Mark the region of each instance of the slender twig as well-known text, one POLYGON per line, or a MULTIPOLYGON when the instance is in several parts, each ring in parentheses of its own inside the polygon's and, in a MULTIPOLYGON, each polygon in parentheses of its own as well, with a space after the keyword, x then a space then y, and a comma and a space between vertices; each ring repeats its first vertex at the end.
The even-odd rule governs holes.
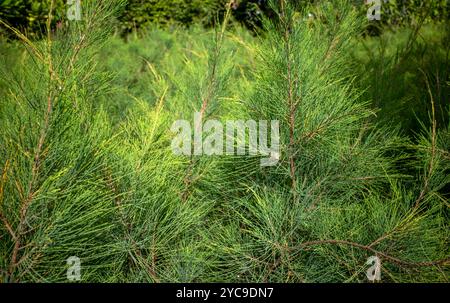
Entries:
POLYGON ((14 240, 14 244, 9 269, 10 279, 13 275, 14 271, 17 266, 17 260, 22 240, 25 230, 26 221, 28 210, 32 202, 35 195, 34 187, 38 177, 40 166, 43 146, 46 138, 53 106, 53 100, 52 83, 54 74, 51 53, 51 23, 54 0, 52 0, 50 10, 49 16, 47 20, 47 30, 48 34, 47 39, 48 55, 47 59, 48 69, 50 79, 49 84, 49 90, 47 100, 47 107, 44 116, 44 121, 34 156, 31 172, 31 178, 28 184, 27 195, 25 199, 21 201, 20 213, 19 220, 15 234, 14 240))
MULTIPOLYGON (((220 56, 222 52, 222 47, 226 29, 230 16, 231 10, 231 6, 233 1, 231 0, 227 5, 226 13, 219 33, 216 32, 216 38, 214 51, 211 69, 209 75, 208 84, 205 97, 202 98, 202 103, 199 114, 200 114, 197 125, 194 126, 197 132, 199 132, 203 122, 208 106, 213 98, 214 90, 217 79, 217 70, 220 56)), ((183 182, 185 185, 185 189, 181 194, 181 198, 182 202, 186 202, 190 195, 190 189, 194 180, 199 178, 192 178, 193 173, 197 162, 191 154, 189 164, 183 182)))
POLYGON ((303 249, 310 246, 321 245, 325 244, 344 245, 350 246, 362 249, 370 252, 384 259, 396 264, 400 266, 409 267, 422 267, 442 265, 446 265, 450 264, 450 257, 444 259, 433 261, 420 262, 416 262, 406 261, 392 256, 380 251, 374 249, 369 245, 365 245, 354 242, 343 240, 319 240, 317 241, 311 241, 302 243, 293 249, 303 249))
POLYGON ((434 164, 436 153, 436 127, 435 108, 434 99, 426 73, 422 69, 418 68, 424 75, 425 80, 430 98, 432 109, 432 123, 431 146, 431 157, 428 169, 428 173, 424 176, 424 185, 422 190, 418 198, 414 204, 414 209, 417 209, 419 206, 429 188, 429 181, 432 175, 434 168, 434 164))
POLYGON ((4 185, 6 182, 7 178, 7 174, 9 167, 9 160, 7 160, 4 166, 2 174, 0 181, 0 220, 3 224, 11 236, 14 241, 16 240, 16 236, 14 231, 11 225, 5 216, 2 211, 2 205, 4 189, 4 185))
MULTIPOLYGON (((450 265, 450 257, 438 260, 432 261, 418 262, 406 261, 393 256, 387 254, 381 251, 375 249, 371 247, 373 243, 369 245, 365 245, 354 242, 343 240, 318 240, 316 241, 312 241, 304 242, 294 247, 288 248, 289 252, 299 251, 311 246, 326 245, 326 244, 335 245, 344 245, 358 248, 364 250, 368 251, 381 258, 387 261, 395 264, 402 267, 412 268, 419 267, 425 267, 438 266, 442 265, 446 266, 450 265)), ((280 257, 275 260, 275 262, 270 266, 268 274, 266 274, 264 280, 267 281, 269 275, 275 271, 282 263, 282 257, 280 257)))

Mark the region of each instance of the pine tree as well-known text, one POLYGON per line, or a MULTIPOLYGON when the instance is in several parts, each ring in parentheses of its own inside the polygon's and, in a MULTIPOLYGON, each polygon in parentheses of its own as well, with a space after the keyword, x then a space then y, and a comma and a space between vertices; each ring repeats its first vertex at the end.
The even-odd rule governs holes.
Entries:
MULTIPOLYGON (((299 10, 291 0, 271 1, 275 17, 264 21, 265 30, 258 38, 245 40, 228 30, 229 9, 222 26, 210 31, 175 32, 173 40, 163 40, 174 47, 162 56, 157 48, 159 62, 140 57, 147 93, 110 88, 125 79, 126 67, 114 76, 98 54, 110 41, 108 29, 123 1, 96 0, 83 7, 83 21, 64 23, 63 29, 53 30, 50 14, 45 40, 33 41, 7 25, 20 39, 25 50, 12 70, 2 67, 0 87, 4 88, 0 110, 0 277, 6 282, 67 282, 73 256, 80 259, 82 282, 366 282, 367 259, 377 257, 381 262, 381 281, 447 281, 449 248, 448 191, 450 183, 449 128, 437 129, 434 98, 430 91, 430 129, 424 126, 417 142, 400 136, 397 130, 376 124, 373 118, 375 114, 354 83, 354 76, 346 61, 352 38, 363 30, 364 22, 349 1, 326 2, 299 10), (192 120, 197 111, 202 120, 278 120, 280 124, 280 161, 274 166, 260 167, 260 156, 239 155, 233 156, 177 155, 173 154, 171 125, 178 119, 192 120), (113 102, 126 96, 131 100, 124 107, 113 102), (243 60, 234 54, 243 49, 247 57, 243 60), (113 114, 116 107, 124 108, 124 112, 113 114), (314 21, 305 17, 313 12, 314 21)), ((429 77, 423 74, 429 88, 429 77)))
POLYGON ((1 107, 1 122, 0 151, 2 179, 0 185, 0 203, 1 235, 0 266, 4 280, 12 282, 37 281, 66 281, 67 259, 73 255, 83 261, 84 279, 94 281, 107 280, 103 273, 114 269, 117 249, 111 235, 116 228, 113 219, 115 207, 110 202, 113 195, 104 176, 105 170, 105 150, 102 145, 109 139, 110 134, 108 120, 101 110, 97 112, 93 100, 97 94, 105 93, 109 79, 96 70, 96 51, 104 41, 109 31, 108 25, 117 8, 123 4, 119 1, 93 1, 84 7, 83 15, 85 19, 77 23, 68 23, 60 32, 51 29, 52 19, 51 13, 47 22, 46 39, 33 42, 17 30, 11 28, 26 47, 25 62, 18 69, 1 75, 10 82, 8 93, 1 107))
POLYGON ((247 183, 248 193, 225 207, 226 219, 219 218, 217 237, 214 243, 224 269, 219 276, 229 281, 312 282, 347 282, 366 281, 366 260, 373 255, 381 260, 383 281, 420 281, 427 280, 446 281, 446 271, 441 265, 448 264, 448 202, 438 191, 449 182, 445 173, 448 161, 439 162, 430 155, 436 155, 436 132, 431 143, 424 136, 421 150, 430 156, 420 155, 417 159, 426 160, 425 184, 406 185, 407 176, 398 173, 396 168, 407 157, 402 151, 409 144, 391 130, 372 124, 369 118, 373 114, 352 87, 352 77, 342 64, 352 35, 363 28, 353 8, 346 1, 321 4, 313 14, 323 22, 309 25, 296 15, 292 6, 288 1, 281 0, 271 3, 279 18, 274 22, 266 21, 266 33, 259 52, 259 66, 255 73, 255 87, 247 107, 250 116, 268 120, 279 119, 282 136, 282 160, 277 167, 259 170, 252 182, 247 183), (430 196, 431 171, 436 172, 436 199, 430 196), (428 207, 420 207, 426 196, 433 200, 428 207))

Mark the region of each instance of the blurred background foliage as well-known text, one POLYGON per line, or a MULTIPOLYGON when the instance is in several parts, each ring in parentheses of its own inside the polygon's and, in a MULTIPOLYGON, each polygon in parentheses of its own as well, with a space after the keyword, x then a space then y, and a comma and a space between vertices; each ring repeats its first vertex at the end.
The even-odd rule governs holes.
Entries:
MULTIPOLYGON (((13 0, 0 0, 0 20, 5 22, 30 34, 35 34, 40 33, 45 26, 50 6, 50 1, 13 0)), ((55 7, 54 12, 56 19, 61 19, 66 9, 64 9, 66 1, 62 0, 58 0, 54 2, 55 7)))
MULTIPOLYGON (((388 123, 396 121, 407 134, 412 135, 420 127, 419 123, 427 123, 430 108, 429 95, 423 75, 423 71, 430 77, 432 93, 437 105, 437 122, 439 127, 448 125, 448 117, 447 113, 449 89, 449 56, 450 42, 448 26, 449 14, 449 0, 392 0, 382 1, 381 20, 367 22, 364 37, 354 38, 354 48, 347 61, 350 69, 357 73, 355 84, 366 91, 361 98, 372 101, 373 106, 381 111, 378 116, 379 120, 388 123)), ((169 29, 167 36, 174 37, 169 33, 188 28, 201 33, 202 27, 211 28, 218 22, 222 21, 226 5, 230 0, 128 0, 115 25, 116 36, 126 37, 126 41, 132 45, 137 41, 132 39, 137 32, 139 37, 144 38, 156 28, 169 29)), ((5 22, 35 38, 44 31, 51 1, 23 0, 0 0, 0 20, 5 22)), ((261 16, 274 17, 267 0, 231 0, 232 19, 231 24, 241 37, 246 27, 251 34, 262 28, 261 16)), ((54 0, 54 9, 53 28, 65 20, 66 0, 54 0)), ((293 0, 299 12, 309 4, 310 17, 321 23, 320 17, 313 9, 321 0, 293 0)), ((126 71, 120 83, 137 89, 141 83, 126 71)), ((365 0, 351 0, 362 16, 367 13, 368 5, 365 0)), ((15 34, 0 25, 0 34, 8 38, 13 38, 15 34)), ((135 47, 128 46, 140 53, 149 48, 142 43, 135 47)), ((241 57, 242 62, 249 59, 241 57)), ((163 55, 157 51, 159 57, 163 55)))
MULTIPOLYGON (((227 0, 129 0, 119 19, 120 23, 118 30, 124 33, 143 28, 156 24, 160 26, 182 25, 189 26, 195 23, 200 23, 206 26, 214 25, 217 20, 223 17, 227 0)), ((387 25, 407 25, 419 22, 442 21, 448 20, 449 14, 449 0, 390 0, 382 3, 382 21, 373 23, 369 26, 371 33, 380 33, 376 29, 380 24, 387 25)), ((51 1, 47 0, 0 0, 0 19, 31 34, 38 34, 45 25, 51 1)), ((261 15, 272 16, 267 0, 232 0, 232 8, 234 20, 253 30, 261 26, 260 19, 261 15)), ((65 12, 66 0, 54 0, 56 16, 55 22, 62 19, 65 12)), ((318 0, 294 0, 299 9, 318 0)), ((360 7, 363 14, 367 11, 367 6, 363 5, 364 0, 354 0, 354 4, 360 7)))

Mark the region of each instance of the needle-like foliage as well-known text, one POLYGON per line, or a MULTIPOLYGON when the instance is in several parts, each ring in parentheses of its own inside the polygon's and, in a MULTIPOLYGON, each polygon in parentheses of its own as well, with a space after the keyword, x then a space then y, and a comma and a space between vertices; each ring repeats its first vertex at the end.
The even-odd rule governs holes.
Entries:
POLYGON ((116 12, 125 4, 120 0, 94 0, 83 6, 83 20, 63 23, 61 28, 53 29, 50 15, 45 40, 33 41, 7 24, 1 23, 19 37, 21 45, 2 48, 2 52, 20 54, 6 56, 0 70, 0 278, 6 282, 67 282, 68 258, 75 256, 81 261, 81 282, 366 282, 367 259, 373 255, 381 259, 381 280, 392 282, 448 281, 449 272, 449 127, 436 127, 436 108, 428 74, 422 76, 429 89, 430 127, 424 126, 416 141, 404 138, 394 129, 376 124, 370 100, 362 101, 364 93, 355 83, 355 76, 347 61, 353 38, 363 30, 364 22, 350 1, 323 1, 319 5, 297 10, 294 1, 272 1, 273 19, 264 21, 265 30, 257 37, 242 33, 239 29, 229 30, 230 10, 228 6, 222 25, 210 30, 194 28, 167 33, 157 29, 129 38, 127 44, 108 34, 116 12), (184 119, 193 125, 196 114, 203 123, 211 118, 224 123, 228 120, 278 120, 280 127, 280 160, 273 166, 261 167, 258 155, 175 155, 171 147, 173 121, 184 119))

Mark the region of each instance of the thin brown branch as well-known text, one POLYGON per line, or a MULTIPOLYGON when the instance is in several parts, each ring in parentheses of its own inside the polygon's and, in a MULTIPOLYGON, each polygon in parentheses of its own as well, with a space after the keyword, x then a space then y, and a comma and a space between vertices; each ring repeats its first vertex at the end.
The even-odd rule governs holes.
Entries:
MULTIPOLYGON (((206 96, 202 98, 202 104, 200 110, 200 117, 198 121, 198 124, 194 126, 198 132, 199 131, 206 113, 208 106, 213 99, 214 89, 217 79, 217 70, 220 57, 222 51, 222 47, 226 29, 228 22, 230 17, 233 0, 230 0, 226 6, 226 11, 224 19, 219 33, 216 32, 215 51, 214 51, 211 69, 208 80, 208 84, 206 92, 206 96)), ((182 202, 186 202, 190 195, 190 189, 193 183, 197 178, 192 178, 193 172, 196 162, 196 160, 191 156, 188 168, 184 178, 183 177, 183 182, 185 185, 185 189, 181 194, 181 198, 182 202)))
POLYGON ((6 160, 2 173, 2 175, 0 181, 0 208, 3 200, 4 189, 4 186, 7 180, 7 174, 9 167, 9 160, 6 160))
MULTIPOLYGON (((446 266, 450 265, 450 257, 448 258, 432 261, 418 262, 406 261, 377 250, 371 247, 375 242, 369 245, 365 245, 354 242, 343 240, 319 240, 313 241, 304 242, 294 247, 288 248, 290 252, 301 250, 311 246, 324 245, 328 244, 333 245, 344 245, 353 247, 368 251, 381 258, 387 261, 395 264, 402 267, 412 268, 423 267, 439 266, 443 265, 446 266)), ((269 271, 265 276, 264 281, 267 281, 268 277, 282 264, 282 256, 278 257, 274 263, 270 266, 269 271)))
POLYGON ((450 265, 450 258, 441 259, 441 260, 421 262, 416 262, 406 261, 392 256, 380 251, 374 249, 369 245, 365 245, 354 242, 343 240, 320 240, 316 241, 311 241, 302 243, 293 249, 303 249, 310 246, 329 244, 338 245, 345 245, 354 247, 362 249, 370 252, 386 260, 396 264, 400 266, 409 267, 422 267, 444 265, 450 265))
POLYGON ((4 186, 6 182, 7 178, 7 174, 9 167, 9 161, 8 159, 5 163, 0 181, 0 220, 3 224, 8 232, 11 236, 14 241, 16 240, 16 236, 14 231, 11 225, 8 221, 6 217, 4 215, 2 211, 2 205, 4 190, 4 186))

